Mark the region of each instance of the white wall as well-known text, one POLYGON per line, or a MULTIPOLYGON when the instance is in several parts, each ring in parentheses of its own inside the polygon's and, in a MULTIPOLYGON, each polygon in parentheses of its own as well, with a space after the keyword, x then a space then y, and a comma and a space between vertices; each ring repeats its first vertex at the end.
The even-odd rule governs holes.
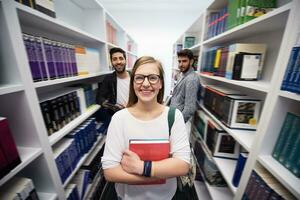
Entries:
POLYGON ((134 39, 138 44, 138 56, 148 55, 156 58, 160 60, 164 67, 165 72, 166 92, 165 94, 169 94, 170 88, 171 79, 172 57, 172 45, 187 28, 194 22, 201 12, 196 12, 180 13, 172 11, 167 12, 162 10, 158 11, 125 11, 119 10, 109 10, 111 14, 115 17, 126 30, 134 39))

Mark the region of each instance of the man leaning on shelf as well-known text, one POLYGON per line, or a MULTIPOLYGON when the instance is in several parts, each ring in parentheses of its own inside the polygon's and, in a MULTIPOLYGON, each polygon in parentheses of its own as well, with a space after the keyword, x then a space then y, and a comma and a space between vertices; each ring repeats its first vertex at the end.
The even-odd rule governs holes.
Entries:
POLYGON ((105 75, 105 76, 98 89, 96 100, 101 107, 101 108, 97 114, 97 120, 107 122, 104 124, 108 125, 113 114, 117 111, 126 107, 128 99, 129 93, 129 89, 130 75, 128 71, 126 71, 126 54, 124 50, 120 48, 112 48, 109 53, 112 66, 114 68, 114 72, 110 74, 105 75))
POLYGON ((170 102, 170 107, 174 107, 178 109, 182 112, 187 129, 190 134, 191 124, 190 120, 194 114, 197 108, 196 104, 197 100, 197 96, 200 85, 200 81, 198 76, 192 67, 194 60, 193 52, 188 49, 183 49, 177 53, 178 59, 178 67, 180 71, 180 77, 173 90, 172 96, 170 102))

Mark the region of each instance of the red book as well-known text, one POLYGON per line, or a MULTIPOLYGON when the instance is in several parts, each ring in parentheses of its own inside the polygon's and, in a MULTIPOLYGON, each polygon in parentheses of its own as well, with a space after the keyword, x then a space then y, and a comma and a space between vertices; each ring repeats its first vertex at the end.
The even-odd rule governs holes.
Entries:
POLYGON ((8 164, 8 166, 10 170, 17 166, 21 161, 13 138, 9 128, 7 119, 5 118, 0 117, 0 147, 8 164))
POLYGON ((0 147, 0 179, 8 173, 8 168, 7 170, 8 164, 3 152, 2 151, 0 147))
MULTIPOLYGON (((150 140, 130 140, 129 143, 129 149, 139 155, 140 159, 144 161, 146 160, 151 161, 157 161, 165 159, 169 157, 170 153, 170 145, 169 140, 163 139, 156 139, 158 140, 152 139, 148 139, 150 140)), ((147 184, 162 184, 166 183, 166 179, 161 179, 151 182, 143 183, 144 185, 147 184)))

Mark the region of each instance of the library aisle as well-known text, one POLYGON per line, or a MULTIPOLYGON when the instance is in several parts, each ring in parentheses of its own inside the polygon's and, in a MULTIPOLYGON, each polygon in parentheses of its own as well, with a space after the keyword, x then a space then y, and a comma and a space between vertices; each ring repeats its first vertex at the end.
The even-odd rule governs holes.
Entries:
MULTIPOLYGON (((102 107, 95 102, 98 88, 106 74, 113 73, 109 53, 110 49, 117 47, 125 49, 127 69, 131 70, 138 57, 138 44, 100 2, 99 0, 14 0, 0 0, 0 170, 0 199, 41 200, 96 200, 107 199, 111 191, 110 185, 104 178, 101 161, 106 140, 107 122, 99 120, 97 114, 102 107)), ((193 118, 190 141, 196 168, 196 178, 192 187, 194 196, 200 200, 237 200, 300 199, 300 35, 300 0, 212 0, 210 4, 178 38, 172 45, 171 92, 181 75, 178 68, 177 53, 183 49, 190 49, 194 55, 193 67, 200 80, 201 90, 198 94, 197 110, 193 118)))

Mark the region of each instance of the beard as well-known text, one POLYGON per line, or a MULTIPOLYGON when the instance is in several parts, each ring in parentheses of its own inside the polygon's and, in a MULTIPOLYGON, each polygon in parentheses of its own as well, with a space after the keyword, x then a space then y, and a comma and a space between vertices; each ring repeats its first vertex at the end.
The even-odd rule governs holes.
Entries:
POLYGON ((127 65, 123 65, 121 66, 114 66, 114 68, 116 72, 116 73, 120 73, 120 74, 124 72, 126 67, 125 66, 127 65))

